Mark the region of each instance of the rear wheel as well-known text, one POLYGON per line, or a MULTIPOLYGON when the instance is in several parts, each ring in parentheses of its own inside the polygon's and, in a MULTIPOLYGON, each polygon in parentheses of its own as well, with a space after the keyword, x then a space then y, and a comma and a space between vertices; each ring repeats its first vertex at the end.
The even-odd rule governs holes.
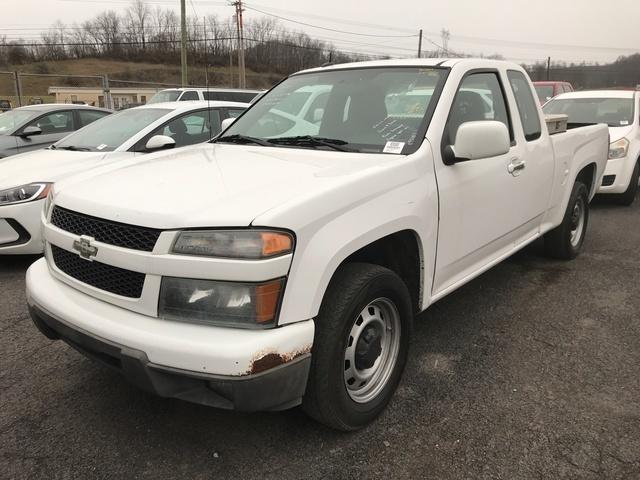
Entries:
POLYGON ((631 176, 630 183, 627 189, 624 193, 618 195, 617 198, 618 203, 622 205, 628 206, 632 205, 635 199, 638 189, 638 184, 640 177, 640 161, 638 161, 635 166, 634 170, 631 176))
POLYGON ((579 181, 574 184, 569 201, 562 223, 557 227, 549 232, 544 236, 545 250, 548 255, 554 258, 569 260, 575 258, 579 253, 585 238, 589 217, 589 200, 587 187, 579 181))
POLYGON ((316 420, 338 430, 348 431, 360 428, 375 419, 387 405, 399 383, 407 358, 412 321, 412 311, 409 293, 405 284, 394 272, 377 265, 355 263, 342 266, 330 284, 315 322, 316 331, 312 354, 311 371, 303 403, 304 410, 316 420))

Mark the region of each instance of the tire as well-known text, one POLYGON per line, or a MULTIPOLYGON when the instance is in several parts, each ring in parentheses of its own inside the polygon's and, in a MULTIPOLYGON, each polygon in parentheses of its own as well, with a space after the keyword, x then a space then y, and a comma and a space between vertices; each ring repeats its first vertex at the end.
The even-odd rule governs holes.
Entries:
POLYGON ((579 253, 585 238, 589 219, 589 207, 588 188, 582 183, 577 180, 573 187, 565 214, 562 222, 559 226, 545 234, 544 239, 545 251, 547 255, 553 258, 567 260, 574 259, 579 253))
POLYGON ((630 183, 627 189, 624 193, 620 194, 616 197, 617 202, 621 205, 628 206, 632 205, 635 199, 637 193, 638 187, 638 183, 640 176, 640 161, 638 161, 635 166, 633 172, 631 176, 630 183))
POLYGON ((351 263, 343 266, 337 271, 326 292, 318 316, 315 320, 315 335, 309 379, 303 402, 303 410, 317 421, 337 430, 346 431, 357 430, 374 420, 386 407, 398 385, 407 359, 413 319, 413 313, 409 292, 404 282, 391 270, 375 265, 363 263, 351 263), (369 375, 373 371, 371 378, 362 380, 363 376, 369 375))

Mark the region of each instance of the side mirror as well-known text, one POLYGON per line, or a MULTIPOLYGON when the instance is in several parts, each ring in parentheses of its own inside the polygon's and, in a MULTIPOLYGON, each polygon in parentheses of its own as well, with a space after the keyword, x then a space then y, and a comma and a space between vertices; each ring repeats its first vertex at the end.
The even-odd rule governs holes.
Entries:
POLYGON ((173 148, 177 145, 174 139, 168 136, 162 135, 155 135, 148 140, 145 147, 145 151, 149 152, 154 151, 173 148))
POLYGON ((317 123, 321 121, 323 117, 324 113, 324 109, 322 108, 316 108, 313 113, 313 123, 317 123))
POLYGON ((237 119, 234 117, 229 117, 222 120, 221 125, 221 132, 223 132, 237 119))
POLYGON ((36 126, 27 126, 20 134, 19 136, 24 137, 28 137, 42 134, 42 129, 36 126))
POLYGON ((497 121, 473 121, 463 123, 458 129, 456 136, 454 145, 446 147, 444 162, 447 166, 460 162, 492 157, 508 153, 511 145, 509 131, 504 123, 497 121))

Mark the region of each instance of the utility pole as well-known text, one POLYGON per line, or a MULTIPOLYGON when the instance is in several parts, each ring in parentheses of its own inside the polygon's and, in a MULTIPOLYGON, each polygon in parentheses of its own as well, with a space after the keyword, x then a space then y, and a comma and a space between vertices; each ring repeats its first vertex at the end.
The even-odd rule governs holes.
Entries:
POLYGON ((239 88, 246 88, 245 60, 244 55, 244 47, 243 24, 243 11, 242 0, 237 0, 231 5, 234 5, 236 10, 235 19, 236 17, 237 35, 238 58, 239 80, 239 88))
POLYGON ((182 87, 186 87, 188 83, 187 78, 187 40, 186 17, 186 0, 181 0, 181 81, 182 87))
POLYGON ((550 70, 551 58, 550 55, 547 59, 546 79, 548 82, 550 79, 550 70))
POLYGON ((450 31, 446 29, 442 29, 441 32, 442 45, 443 55, 445 57, 449 55, 448 50, 448 43, 450 36, 450 31))
POLYGON ((422 45, 423 35, 423 31, 421 28, 419 31, 419 35, 418 52, 418 58, 421 58, 422 45))

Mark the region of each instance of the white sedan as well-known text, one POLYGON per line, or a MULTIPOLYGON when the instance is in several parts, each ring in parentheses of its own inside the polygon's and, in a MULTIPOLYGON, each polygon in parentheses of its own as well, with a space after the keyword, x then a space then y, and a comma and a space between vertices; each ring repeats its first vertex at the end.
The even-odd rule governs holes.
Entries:
POLYGON ((209 140, 220 132, 223 119, 238 117, 249 105, 236 102, 200 101, 196 102, 183 102, 161 103, 138 107, 110 115, 89 125, 57 142, 49 148, 14 156, 0 161, 0 254, 37 254, 43 251, 40 229, 40 213, 49 191, 54 182, 85 171, 103 167, 117 161, 136 158, 149 152, 201 143, 209 140))
POLYGON ((636 197, 640 176, 640 91, 624 90, 602 90, 566 93, 557 96, 545 104, 543 109, 546 114, 568 114, 570 124, 606 123, 609 127, 610 145, 607 164, 602 183, 597 190, 601 194, 614 194, 619 203, 630 206, 636 197))

